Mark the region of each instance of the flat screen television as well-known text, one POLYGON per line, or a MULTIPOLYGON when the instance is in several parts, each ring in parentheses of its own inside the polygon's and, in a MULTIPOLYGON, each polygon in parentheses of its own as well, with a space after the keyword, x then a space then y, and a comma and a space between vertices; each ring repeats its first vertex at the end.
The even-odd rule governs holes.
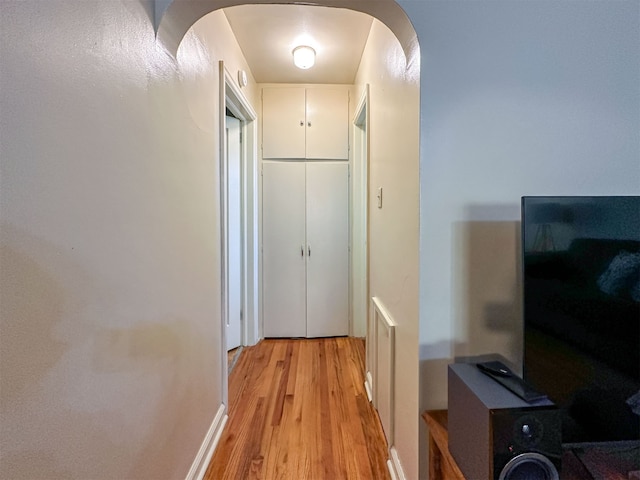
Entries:
POLYGON ((564 444, 578 444, 608 442, 640 442, 640 196, 618 197, 522 197, 522 240, 524 309, 524 353, 523 372, 525 381, 554 401, 562 412, 562 439, 564 444))

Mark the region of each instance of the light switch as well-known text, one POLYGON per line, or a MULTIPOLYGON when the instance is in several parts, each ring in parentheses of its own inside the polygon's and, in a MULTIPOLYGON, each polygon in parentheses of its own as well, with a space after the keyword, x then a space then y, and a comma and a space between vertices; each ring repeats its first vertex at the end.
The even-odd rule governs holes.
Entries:
POLYGON ((383 191, 382 187, 379 187, 377 191, 377 205, 380 210, 382 207, 382 199, 383 191))

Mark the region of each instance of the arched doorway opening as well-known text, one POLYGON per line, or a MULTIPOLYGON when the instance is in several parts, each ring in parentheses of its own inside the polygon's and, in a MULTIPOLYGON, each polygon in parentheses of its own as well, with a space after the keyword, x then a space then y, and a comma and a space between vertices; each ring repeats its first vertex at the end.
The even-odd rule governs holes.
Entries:
MULTIPOLYGON (((188 2, 172 0, 155 0, 155 25, 157 38, 174 57, 184 36, 194 23, 207 14, 219 9, 250 4, 274 4, 272 0, 214 0, 194 2, 188 2)), ((384 23, 393 33, 399 42, 406 57, 406 62, 408 66, 419 59, 419 47, 416 33, 404 10, 393 0, 387 0, 375 2, 364 2, 357 0, 316 0, 313 5, 329 7, 343 8, 368 14, 384 23)), ((277 4, 292 5, 299 3, 293 0, 280 0, 277 4)))
MULTIPOLYGON (((393 353, 383 358, 389 362, 384 369, 391 377, 383 380, 389 386, 390 396, 386 398, 391 423, 390 458, 396 472, 404 468, 408 477, 417 476, 418 452, 418 269, 419 207, 419 49, 416 35, 407 17, 395 1, 387 0, 368 4, 356 1, 323 1, 309 7, 332 7, 353 9, 373 16, 379 25, 370 54, 363 64, 357 92, 352 101, 357 105, 365 85, 370 84, 370 103, 366 110, 370 118, 359 113, 352 120, 352 128, 361 127, 363 118, 367 118, 366 128, 371 137, 369 178, 370 252, 371 258, 369 299, 375 296, 379 310, 388 313, 389 325, 395 325, 395 348, 385 350, 393 353), (415 416, 405 414, 414 411, 415 416)), ((176 54, 182 38, 194 23, 215 10, 244 5, 242 1, 213 1, 207 2, 174 2, 167 5, 159 23, 157 37, 170 53, 176 54)), ((382 332, 376 341, 384 342, 382 332)), ((265 0, 251 3, 268 4, 265 0)))

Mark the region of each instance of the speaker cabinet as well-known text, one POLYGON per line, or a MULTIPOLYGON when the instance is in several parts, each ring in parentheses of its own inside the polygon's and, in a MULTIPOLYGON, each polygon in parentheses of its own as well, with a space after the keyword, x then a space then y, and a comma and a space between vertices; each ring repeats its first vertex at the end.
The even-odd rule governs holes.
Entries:
POLYGON ((546 399, 533 403, 526 402, 483 373, 474 364, 459 363, 448 366, 448 418, 449 450, 465 477, 470 480, 488 479, 499 480, 558 480, 562 451, 560 415, 554 404, 546 399))

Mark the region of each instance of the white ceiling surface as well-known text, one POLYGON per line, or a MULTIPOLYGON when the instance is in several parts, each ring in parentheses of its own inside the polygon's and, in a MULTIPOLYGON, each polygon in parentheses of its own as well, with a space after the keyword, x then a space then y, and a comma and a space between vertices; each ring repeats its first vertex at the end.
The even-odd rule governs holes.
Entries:
POLYGON ((224 11, 256 81, 260 83, 290 83, 353 84, 370 30, 373 18, 365 14, 345 9, 300 5, 245 5, 226 8, 224 11), (293 65, 292 49, 301 44, 308 45, 316 50, 316 65, 308 70, 301 70, 293 65))

